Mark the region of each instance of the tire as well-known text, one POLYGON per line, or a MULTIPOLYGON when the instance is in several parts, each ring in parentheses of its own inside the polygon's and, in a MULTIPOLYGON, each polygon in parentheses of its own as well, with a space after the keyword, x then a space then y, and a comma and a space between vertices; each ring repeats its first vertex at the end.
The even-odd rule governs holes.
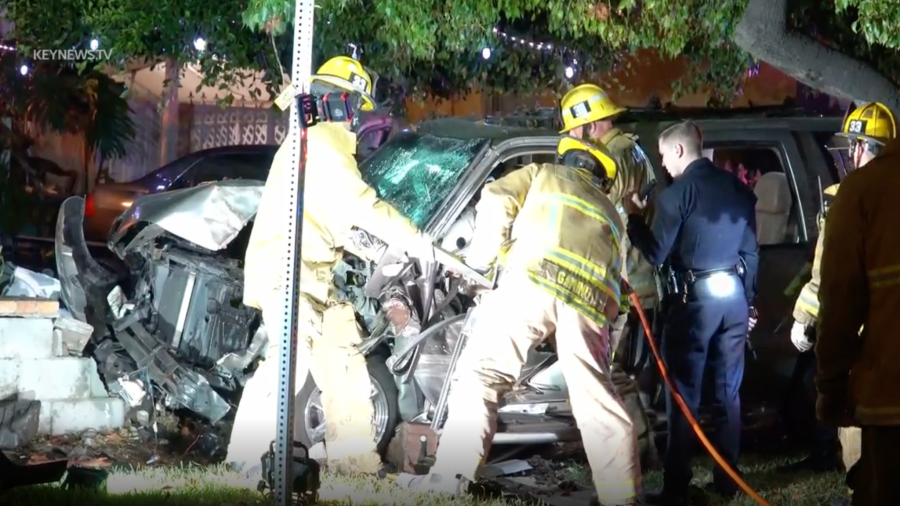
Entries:
MULTIPOLYGON (((376 434, 378 451, 383 455, 400 421, 398 398, 398 390, 393 376, 386 365, 384 356, 378 355, 370 355, 366 360, 369 374, 377 396, 372 399, 375 404, 376 434), (379 400, 378 396, 383 396, 383 401, 379 400)), ((314 402, 318 396, 319 391, 311 374, 308 374, 304 385, 297 395, 295 403, 296 414, 294 428, 294 439, 300 442, 309 448, 324 440, 324 433, 319 433, 320 437, 312 437, 311 425, 321 426, 324 422, 324 417, 319 418, 321 411, 315 407, 314 402)))

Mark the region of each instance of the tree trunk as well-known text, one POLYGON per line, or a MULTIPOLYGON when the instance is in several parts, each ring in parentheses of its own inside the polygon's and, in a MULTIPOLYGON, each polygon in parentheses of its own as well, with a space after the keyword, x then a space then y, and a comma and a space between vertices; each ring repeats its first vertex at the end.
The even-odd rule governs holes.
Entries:
POLYGON ((900 93, 896 84, 865 63, 825 46, 811 37, 788 31, 787 24, 788 0, 749 0, 748 5, 734 32, 733 40, 742 49, 757 58, 781 70, 804 84, 834 96, 855 100, 882 102, 900 117, 900 93))

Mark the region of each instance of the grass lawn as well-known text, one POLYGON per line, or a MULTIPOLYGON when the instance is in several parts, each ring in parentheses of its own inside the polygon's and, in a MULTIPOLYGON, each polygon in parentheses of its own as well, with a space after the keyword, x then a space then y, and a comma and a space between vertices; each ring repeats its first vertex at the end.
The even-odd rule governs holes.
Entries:
MULTIPOLYGON (((242 489, 237 476, 220 467, 196 467, 150 468, 133 471, 113 471, 108 480, 106 494, 79 490, 67 491, 56 485, 42 486, 10 490, 0 498, 0 504, 39 506, 125 505, 172 506, 203 504, 214 506, 246 506, 269 503, 255 490, 242 489)), ((774 506, 802 506, 825 505, 844 491, 843 476, 838 474, 781 476, 772 472, 774 467, 786 461, 748 457, 742 467, 746 480, 774 506)), ((320 496, 320 504, 417 505, 467 505, 491 506, 510 505, 510 501, 497 500, 453 499, 415 494, 392 486, 392 482, 361 479, 350 479, 326 474, 320 496)), ((583 485, 589 484, 589 472, 584 468, 574 464, 559 473, 559 480, 571 480, 583 485)), ((706 462, 700 461, 695 470, 695 484, 702 485, 711 480, 711 466, 706 462)), ((650 473, 644 476, 645 486, 651 491, 661 484, 661 474, 650 473)), ((711 504, 753 505, 752 500, 743 494, 730 503, 722 502, 711 504)))

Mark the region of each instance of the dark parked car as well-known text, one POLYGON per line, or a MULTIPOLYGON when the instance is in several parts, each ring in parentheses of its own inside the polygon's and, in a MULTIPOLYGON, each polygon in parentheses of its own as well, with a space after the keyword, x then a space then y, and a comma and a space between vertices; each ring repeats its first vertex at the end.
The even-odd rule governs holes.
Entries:
POLYGON ((110 183, 97 186, 85 199, 84 222, 86 240, 106 243, 113 221, 132 205, 134 200, 144 195, 192 187, 203 182, 227 179, 244 179, 265 180, 270 165, 278 146, 270 145, 241 145, 215 148, 199 151, 178 159, 130 183, 110 183))

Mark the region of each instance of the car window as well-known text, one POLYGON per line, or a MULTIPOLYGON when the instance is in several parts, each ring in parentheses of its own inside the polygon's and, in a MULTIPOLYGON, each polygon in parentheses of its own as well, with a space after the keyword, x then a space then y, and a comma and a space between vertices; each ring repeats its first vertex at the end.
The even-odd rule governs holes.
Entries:
POLYGON ((794 243, 798 241, 798 208, 789 178, 784 168, 780 154, 780 146, 770 145, 728 145, 715 145, 704 150, 704 156, 711 159, 717 167, 733 173, 753 191, 757 198, 756 212, 757 226, 757 238, 760 245, 770 245, 794 243))
POLYGON ((837 136, 832 132, 815 132, 813 136, 826 161, 832 181, 841 181, 844 177, 846 168, 849 164, 848 141, 846 137, 837 136))
POLYGON ((532 163, 536 163, 540 164, 547 163, 555 163, 557 156, 553 153, 536 153, 517 156, 510 158, 498 163, 491 171, 485 183, 495 180, 506 175, 514 170, 521 168, 532 163))
POLYGON ((173 189, 191 187, 206 182, 230 179, 249 179, 261 181, 265 181, 275 153, 248 153, 234 154, 227 154, 212 155, 202 159, 192 167, 173 185, 173 189))
POLYGON ((365 181, 376 190, 379 197, 390 203, 421 229, 436 215, 441 204, 447 197, 487 142, 483 139, 457 139, 409 132, 401 134, 384 145, 360 165, 360 171, 365 181))
POLYGON ((142 177, 131 182, 132 184, 144 187, 153 192, 165 191, 180 188, 180 181, 186 173, 186 169, 194 165, 198 158, 192 154, 174 161, 142 177))

